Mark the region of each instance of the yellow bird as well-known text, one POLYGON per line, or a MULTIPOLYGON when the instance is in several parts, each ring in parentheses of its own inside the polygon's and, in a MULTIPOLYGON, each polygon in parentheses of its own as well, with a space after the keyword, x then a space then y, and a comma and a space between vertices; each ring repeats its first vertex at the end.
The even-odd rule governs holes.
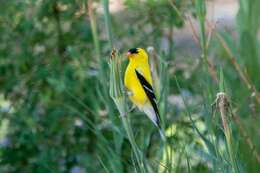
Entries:
POLYGON ((151 121, 159 128, 161 137, 165 139, 163 132, 160 125, 160 116, 157 104, 155 93, 153 87, 151 72, 149 63, 148 56, 145 50, 141 48, 133 48, 128 50, 127 55, 129 59, 129 63, 125 72, 124 81, 125 86, 127 91, 127 94, 134 105, 135 105, 148 116, 151 121))

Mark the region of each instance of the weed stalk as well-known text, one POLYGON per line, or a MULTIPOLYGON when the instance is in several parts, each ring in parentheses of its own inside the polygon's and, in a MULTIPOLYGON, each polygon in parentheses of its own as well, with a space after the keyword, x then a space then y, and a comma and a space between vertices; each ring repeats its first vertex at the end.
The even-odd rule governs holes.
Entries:
POLYGON ((226 139, 227 147, 229 158, 231 162, 232 172, 237 173, 239 173, 239 170, 237 165, 234 151, 232 145, 233 147, 232 135, 231 130, 228 123, 228 118, 230 106, 230 104, 226 95, 225 92, 218 92, 216 98, 215 103, 217 107, 218 111, 219 110, 222 123, 222 125, 224 130, 224 134, 226 139))
POLYGON ((92 34, 95 50, 96 56, 98 57, 99 63, 101 60, 100 45, 99 43, 97 31, 97 27, 95 17, 94 15, 93 4, 92 0, 88 0, 87 2, 88 12, 87 16, 89 16, 90 23, 91 27, 92 34))
POLYGON ((112 31, 111 20, 109 10, 109 1, 107 0, 102 0, 104 12, 105 23, 106 29, 108 36, 108 38, 110 49, 114 48, 113 47, 113 42, 112 31))
POLYGON ((122 75, 120 57, 115 49, 113 49, 111 56, 109 65, 110 67, 110 95, 114 102, 120 114, 120 117, 122 120, 123 125, 126 131, 127 136, 132 147, 135 157, 136 160, 140 170, 140 172, 145 172, 145 167, 144 163, 143 156, 136 143, 134 138, 133 131, 130 124, 127 107, 126 96, 124 88, 122 79, 122 75))

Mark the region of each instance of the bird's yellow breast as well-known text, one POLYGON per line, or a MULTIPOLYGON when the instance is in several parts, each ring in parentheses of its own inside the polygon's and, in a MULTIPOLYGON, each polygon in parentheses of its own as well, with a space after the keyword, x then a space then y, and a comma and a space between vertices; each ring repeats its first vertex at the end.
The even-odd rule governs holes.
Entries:
POLYGON ((150 70, 148 62, 146 63, 138 64, 132 63, 130 62, 125 72, 124 82, 127 90, 129 93, 129 97, 132 102, 139 107, 143 105, 148 102, 148 99, 144 90, 138 78, 137 77, 135 70, 137 70, 145 77, 148 82, 152 85, 152 79, 151 77, 150 70))

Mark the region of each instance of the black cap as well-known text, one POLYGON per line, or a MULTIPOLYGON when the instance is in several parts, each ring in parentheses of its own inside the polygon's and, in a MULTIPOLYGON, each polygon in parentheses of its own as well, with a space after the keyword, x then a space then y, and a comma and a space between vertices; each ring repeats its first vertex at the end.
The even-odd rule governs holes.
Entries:
POLYGON ((130 52, 132 54, 137 54, 138 53, 138 49, 136 48, 132 48, 127 51, 130 52))

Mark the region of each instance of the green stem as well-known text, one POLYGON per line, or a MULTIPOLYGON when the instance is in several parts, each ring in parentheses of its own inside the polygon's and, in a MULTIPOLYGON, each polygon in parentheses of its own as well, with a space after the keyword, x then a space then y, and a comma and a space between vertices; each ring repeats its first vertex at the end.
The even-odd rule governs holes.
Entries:
POLYGON ((112 50, 113 47, 113 41, 112 32, 111 21, 109 9, 109 4, 108 2, 110 1, 106 0, 103 0, 102 3, 103 3, 104 13, 105 23, 108 36, 109 40, 108 38, 109 42, 109 45, 112 50))
POLYGON ((98 57, 99 63, 101 62, 101 58, 100 47, 98 36, 97 29, 96 21, 94 15, 94 13, 92 5, 92 1, 87 1, 88 3, 88 13, 90 21, 92 35, 95 49, 96 55, 98 57))
POLYGON ((231 161, 232 169, 233 172, 235 173, 239 173, 239 172, 236 161, 234 154, 233 148, 232 145, 231 132, 229 127, 227 125, 227 127, 224 132, 225 134, 227 144, 229 156, 231 161))
POLYGON ((143 157, 140 152, 135 141, 132 129, 130 125, 130 120, 129 122, 128 116, 123 116, 122 119, 123 125, 126 131, 129 141, 131 145, 136 159, 141 172, 146 172, 143 170, 145 170, 144 168, 143 157))
POLYGON ((226 137, 227 150, 229 157, 229 158, 231 162, 231 168, 233 173, 239 173, 239 172, 236 161, 234 153, 232 146, 232 138, 231 131, 229 126, 228 119, 227 118, 229 114, 228 109, 230 107, 226 107, 229 105, 228 102, 227 98, 225 94, 226 93, 219 93, 217 96, 217 102, 219 109, 222 122, 222 124, 224 131, 225 139, 226 137))
POLYGON ((121 64, 120 57, 117 53, 115 49, 114 51, 113 49, 112 54, 110 61, 110 95, 112 98, 120 114, 120 116, 122 120, 123 126, 126 132, 129 141, 133 150, 134 156, 137 162, 137 163, 139 170, 138 172, 142 172, 142 173, 146 172, 145 169, 144 158, 135 141, 129 118, 127 107, 126 95, 124 91, 124 89, 121 70, 121 64))

